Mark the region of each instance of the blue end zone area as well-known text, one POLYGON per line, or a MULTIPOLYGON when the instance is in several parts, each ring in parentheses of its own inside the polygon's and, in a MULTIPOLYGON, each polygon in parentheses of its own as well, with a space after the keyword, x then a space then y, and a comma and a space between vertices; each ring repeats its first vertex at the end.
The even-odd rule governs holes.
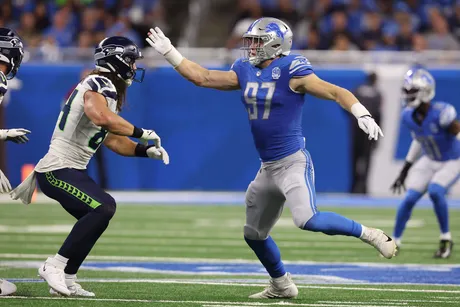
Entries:
MULTIPOLYGON (((285 268, 294 275, 295 280, 301 283, 373 283, 396 284, 427 284, 460 285, 460 265, 392 265, 370 264, 312 263, 299 264, 295 263, 288 263, 285 268)), ((134 263, 126 262, 113 262, 109 263, 97 262, 86 262, 83 268, 91 270, 99 270, 172 274, 203 275, 223 275, 227 276, 234 275, 254 275, 267 276, 265 270, 261 265, 254 263, 243 263, 221 262, 217 263, 195 262, 138 262, 134 263)))

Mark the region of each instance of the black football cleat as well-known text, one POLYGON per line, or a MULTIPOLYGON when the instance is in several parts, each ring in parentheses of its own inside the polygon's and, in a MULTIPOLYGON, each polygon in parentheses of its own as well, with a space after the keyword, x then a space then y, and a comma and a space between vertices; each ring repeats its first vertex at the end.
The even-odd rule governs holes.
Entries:
POLYGON ((452 252, 453 246, 454 244, 452 240, 441 240, 439 246, 439 248, 434 255, 433 258, 445 259, 449 258, 452 252))

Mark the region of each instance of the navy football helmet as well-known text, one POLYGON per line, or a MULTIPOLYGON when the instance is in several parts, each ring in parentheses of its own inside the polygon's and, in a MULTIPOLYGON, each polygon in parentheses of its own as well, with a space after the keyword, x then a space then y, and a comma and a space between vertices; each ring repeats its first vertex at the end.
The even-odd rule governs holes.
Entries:
POLYGON ((16 74, 22 62, 24 54, 23 44, 21 39, 10 29, 6 28, 0 28, 0 62, 7 64, 7 70, 6 74, 7 79, 12 79, 16 74))
POLYGON ((142 82, 144 77, 145 71, 143 68, 135 68, 134 65, 136 60, 143 58, 138 46, 128 38, 119 36, 107 37, 99 43, 95 50, 95 61, 96 67, 105 72, 112 72, 116 73, 118 77, 125 81, 129 86, 133 82, 131 81, 142 82))

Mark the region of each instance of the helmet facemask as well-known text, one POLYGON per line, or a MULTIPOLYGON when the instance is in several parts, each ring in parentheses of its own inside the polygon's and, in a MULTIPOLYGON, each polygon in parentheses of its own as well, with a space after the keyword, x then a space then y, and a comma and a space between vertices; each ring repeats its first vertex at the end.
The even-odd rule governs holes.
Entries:
POLYGON ((281 54, 281 44, 275 42, 274 38, 268 32, 268 34, 260 36, 251 35, 247 34, 243 35, 243 47, 240 49, 244 51, 244 60, 249 61, 251 65, 257 65, 268 59, 272 59, 281 54))

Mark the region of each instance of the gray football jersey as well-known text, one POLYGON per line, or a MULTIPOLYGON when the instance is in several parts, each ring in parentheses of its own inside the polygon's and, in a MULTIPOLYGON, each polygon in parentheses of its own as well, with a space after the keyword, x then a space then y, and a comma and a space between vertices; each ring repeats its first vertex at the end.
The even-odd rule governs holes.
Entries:
POLYGON ((42 158, 35 169, 37 172, 46 172, 62 168, 68 168, 85 169, 93 155, 107 135, 107 131, 101 127, 94 124, 86 115, 84 111, 84 95, 86 91, 94 91, 99 93, 104 96, 107 101, 107 105, 112 112, 117 113, 117 94, 116 89, 112 82, 107 78, 99 75, 90 75, 78 84, 63 107, 55 127, 48 152, 43 159, 42 158))

